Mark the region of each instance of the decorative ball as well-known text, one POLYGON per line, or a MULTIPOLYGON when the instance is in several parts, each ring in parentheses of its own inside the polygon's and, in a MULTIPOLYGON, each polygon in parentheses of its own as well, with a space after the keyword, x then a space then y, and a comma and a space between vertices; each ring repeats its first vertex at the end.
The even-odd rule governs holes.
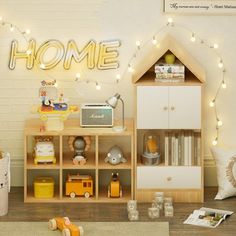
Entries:
POLYGON ((165 62, 168 64, 174 64, 175 60, 175 55, 171 53, 169 53, 165 55, 165 62))

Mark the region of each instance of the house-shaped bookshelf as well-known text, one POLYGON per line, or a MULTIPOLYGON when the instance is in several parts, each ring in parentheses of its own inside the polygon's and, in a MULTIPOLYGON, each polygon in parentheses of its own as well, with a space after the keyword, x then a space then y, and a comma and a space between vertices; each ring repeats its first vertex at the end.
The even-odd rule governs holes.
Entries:
POLYGON ((161 42, 159 48, 155 48, 148 53, 142 58, 138 58, 133 75, 132 81, 135 86, 136 92, 135 127, 136 132, 135 153, 135 178, 136 182, 135 187, 135 196, 138 201, 149 202, 153 200, 155 192, 164 192, 166 196, 173 197, 175 202, 203 202, 203 153, 202 142, 203 138, 202 129, 203 112, 202 105, 205 77, 205 73, 204 69, 198 61, 179 43, 172 36, 166 36, 161 42), (185 78, 184 82, 155 82, 155 65, 164 59, 165 54, 171 52, 185 67, 185 78), (155 155, 145 152, 146 143, 144 141, 147 134, 151 137, 158 137, 156 140, 156 150, 160 155, 155 162, 155 155))

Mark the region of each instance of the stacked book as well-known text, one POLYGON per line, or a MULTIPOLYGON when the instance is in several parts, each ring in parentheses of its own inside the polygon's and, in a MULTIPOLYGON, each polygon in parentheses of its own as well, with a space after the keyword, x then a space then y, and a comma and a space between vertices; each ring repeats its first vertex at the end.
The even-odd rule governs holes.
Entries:
POLYGON ((165 165, 180 166, 200 166, 201 164, 201 137, 199 132, 189 131, 181 131, 177 132, 166 132, 165 135, 165 165))
POLYGON ((179 61, 174 64, 168 64, 160 62, 155 65, 155 72, 156 76, 155 81, 160 82, 184 82, 185 78, 185 66, 179 61))

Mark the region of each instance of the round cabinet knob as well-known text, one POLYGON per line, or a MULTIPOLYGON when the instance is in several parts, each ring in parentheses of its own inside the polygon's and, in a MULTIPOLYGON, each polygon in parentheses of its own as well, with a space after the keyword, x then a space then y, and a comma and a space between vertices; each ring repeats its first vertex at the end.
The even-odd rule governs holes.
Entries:
POLYGON ((168 110, 168 107, 164 106, 166 107, 163 107, 163 110, 166 111, 168 110))
POLYGON ((171 110, 174 111, 175 109, 175 107, 173 106, 171 106, 171 110))
POLYGON ((168 181, 172 181, 172 176, 171 178, 170 176, 165 179, 168 181))

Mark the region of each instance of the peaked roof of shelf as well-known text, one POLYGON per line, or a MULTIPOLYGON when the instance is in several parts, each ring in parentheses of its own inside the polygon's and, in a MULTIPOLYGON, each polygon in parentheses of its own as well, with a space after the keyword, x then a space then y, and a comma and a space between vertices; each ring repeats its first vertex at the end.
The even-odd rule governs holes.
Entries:
POLYGON ((172 52, 193 74, 198 78, 200 82, 205 82, 205 71, 201 64, 186 50, 185 51, 184 47, 171 36, 167 35, 160 43, 161 46, 156 50, 151 50, 148 56, 142 58, 135 66, 135 70, 132 77, 132 82, 135 83, 153 66, 168 50, 172 52))

